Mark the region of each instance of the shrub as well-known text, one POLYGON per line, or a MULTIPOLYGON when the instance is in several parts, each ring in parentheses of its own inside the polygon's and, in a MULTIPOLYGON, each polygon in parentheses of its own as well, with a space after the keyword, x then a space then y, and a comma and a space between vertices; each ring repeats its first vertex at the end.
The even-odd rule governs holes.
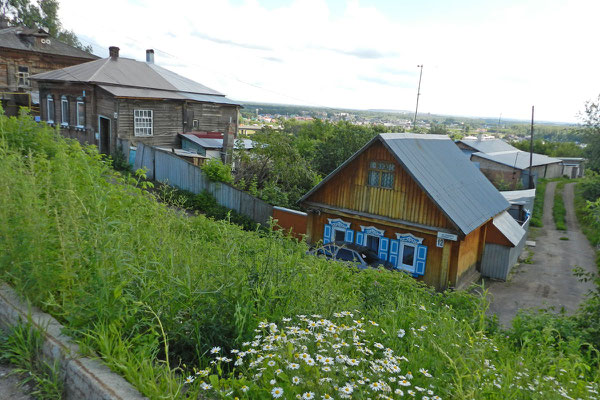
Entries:
POLYGON ((204 172, 211 181, 217 182, 232 183, 233 181, 231 166, 227 164, 224 164, 221 160, 214 158, 209 158, 201 167, 202 171, 204 172))

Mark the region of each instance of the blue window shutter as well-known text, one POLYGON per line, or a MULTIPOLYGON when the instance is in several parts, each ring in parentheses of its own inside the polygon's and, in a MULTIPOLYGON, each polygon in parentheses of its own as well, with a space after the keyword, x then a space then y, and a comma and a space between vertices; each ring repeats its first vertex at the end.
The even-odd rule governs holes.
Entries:
POLYGON ((397 267, 398 263, 398 258, 400 246, 400 244, 398 240, 394 239, 390 240, 389 262, 390 262, 395 266, 393 267, 397 267))
POLYGON ((422 245, 418 245, 417 248, 417 255, 415 267, 415 275, 420 275, 420 276, 424 275, 427 255, 427 246, 422 245))
POLYGON ((332 228, 330 224, 326 224, 324 227, 323 242, 325 244, 326 244, 332 241, 331 240, 332 228))
POLYGON ((381 260, 387 261, 388 257, 389 245, 389 238, 381 237, 380 238, 378 256, 381 260))
POLYGON ((349 243, 353 243, 353 241, 354 231, 350 229, 347 229, 345 233, 345 242, 349 243))
POLYGON ((363 245, 364 237, 365 236, 363 232, 357 232, 356 235, 356 244, 361 245, 363 245))

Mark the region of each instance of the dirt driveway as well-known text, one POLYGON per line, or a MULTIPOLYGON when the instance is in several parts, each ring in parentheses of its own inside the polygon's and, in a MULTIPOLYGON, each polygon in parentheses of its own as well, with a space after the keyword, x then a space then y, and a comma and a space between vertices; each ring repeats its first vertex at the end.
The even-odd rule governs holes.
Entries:
POLYGON ((521 264, 513 269, 513 273, 508 282, 502 282, 486 280, 484 284, 488 287, 491 302, 489 314, 497 314, 502 326, 508 327, 519 309, 530 308, 535 309, 553 307, 557 312, 563 309, 570 313, 576 310, 587 292, 595 288, 592 282, 582 283, 573 274, 573 267, 578 266, 589 272, 596 273, 595 252, 579 228, 574 211, 574 184, 570 183, 564 186, 563 198, 565 203, 568 232, 556 231, 552 213, 552 209, 556 182, 549 182, 546 188, 544 207, 543 226, 536 240, 536 247, 529 248, 534 252, 531 264, 521 264), (570 240, 559 240, 567 236, 570 240))

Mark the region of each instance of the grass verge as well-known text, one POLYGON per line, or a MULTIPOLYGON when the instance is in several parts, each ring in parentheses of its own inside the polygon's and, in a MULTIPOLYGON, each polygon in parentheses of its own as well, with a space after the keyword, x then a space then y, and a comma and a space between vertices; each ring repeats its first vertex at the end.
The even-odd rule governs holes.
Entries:
POLYGON ((564 181, 559 181, 556 186, 554 195, 553 212, 553 217, 555 224, 557 230, 565 231, 567 230, 566 217, 566 209, 564 203, 563 195, 564 191, 564 185, 568 182, 564 181))
POLYGON ((543 179, 539 179, 537 183, 536 192, 534 201, 533 212, 530 224, 534 227, 543 227, 543 220, 544 200, 547 180, 543 179))

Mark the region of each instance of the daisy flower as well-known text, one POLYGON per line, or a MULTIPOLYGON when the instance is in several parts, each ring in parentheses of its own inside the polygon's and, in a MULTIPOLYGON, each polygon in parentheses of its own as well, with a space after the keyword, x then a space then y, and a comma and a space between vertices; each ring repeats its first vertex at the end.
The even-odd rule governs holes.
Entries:
POLYGON ((278 398, 282 396, 283 394, 283 389, 280 387, 276 387, 271 390, 271 395, 272 393, 273 398, 278 398))
POLYGON ((210 350, 210 354, 215 354, 221 351, 221 348, 219 347, 214 347, 210 350))
POLYGON ((314 399, 314 397, 315 397, 313 392, 306 392, 302 395, 302 399, 307 400, 314 399))

